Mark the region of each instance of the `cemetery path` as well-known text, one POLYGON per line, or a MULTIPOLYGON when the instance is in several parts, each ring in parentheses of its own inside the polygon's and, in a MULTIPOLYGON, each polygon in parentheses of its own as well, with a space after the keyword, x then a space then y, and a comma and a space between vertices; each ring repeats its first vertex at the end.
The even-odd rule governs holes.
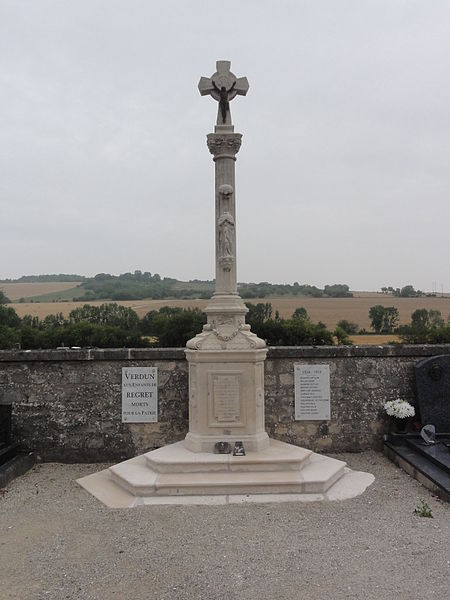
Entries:
POLYGON ((374 473, 376 480, 360 497, 340 502, 303 504, 299 503, 214 506, 150 506, 124 510, 109 510, 76 484, 75 480, 107 465, 79 465, 41 464, 8 486, 8 490, 0 494, 0 595, 1 599, 28 600, 55 599, 108 600, 112 598, 140 600, 215 599, 239 600, 366 599, 410 599, 447 597, 450 584, 450 505, 441 501, 378 453, 367 452, 359 454, 332 455, 347 462, 352 469, 374 473), (432 509, 434 518, 421 518, 413 512, 423 498, 432 509))

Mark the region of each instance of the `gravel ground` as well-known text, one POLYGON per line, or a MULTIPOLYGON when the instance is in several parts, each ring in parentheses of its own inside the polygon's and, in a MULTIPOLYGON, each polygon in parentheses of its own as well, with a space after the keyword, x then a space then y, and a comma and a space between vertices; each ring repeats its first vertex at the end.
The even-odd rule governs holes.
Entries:
POLYGON ((339 502, 303 504, 298 503, 213 506, 150 506, 124 510, 109 510, 75 483, 75 479, 101 469, 107 465, 76 465, 42 464, 8 486, 8 490, 0 495, 0 599, 152 600, 201 599, 253 600, 322 599, 422 599, 450 597, 450 505, 441 501, 378 453, 368 452, 360 454, 333 455, 348 462, 350 468, 372 472, 377 479, 361 497, 339 502), (433 510, 434 519, 419 517, 413 513, 422 498, 433 510))

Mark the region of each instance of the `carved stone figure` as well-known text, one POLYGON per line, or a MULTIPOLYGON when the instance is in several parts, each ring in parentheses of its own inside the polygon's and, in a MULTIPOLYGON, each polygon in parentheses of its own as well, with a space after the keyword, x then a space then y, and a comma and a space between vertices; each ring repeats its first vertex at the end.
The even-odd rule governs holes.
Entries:
POLYGON ((212 79, 212 84, 219 96, 219 106, 222 118, 223 125, 225 124, 227 115, 230 109, 229 101, 229 97, 233 91, 235 86, 236 82, 234 82, 228 91, 224 85, 219 89, 214 81, 212 79))
POLYGON ((231 227, 227 220, 223 224, 223 256, 233 256, 232 246, 233 244, 231 227))
POLYGON ((219 255, 222 257, 231 257, 234 255, 233 250, 233 235, 234 225, 230 218, 232 215, 224 215, 224 217, 221 221, 219 232, 219 255))

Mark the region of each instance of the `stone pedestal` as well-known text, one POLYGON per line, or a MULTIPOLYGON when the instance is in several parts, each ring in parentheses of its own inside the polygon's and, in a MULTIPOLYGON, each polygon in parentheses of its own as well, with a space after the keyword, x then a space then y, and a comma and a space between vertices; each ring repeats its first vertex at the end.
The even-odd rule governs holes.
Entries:
POLYGON ((225 441, 233 445, 237 441, 242 441, 247 451, 259 451, 268 447, 269 439, 264 427, 264 371, 263 362, 266 356, 267 349, 220 350, 220 339, 211 340, 207 337, 200 341, 218 346, 217 349, 203 350, 187 350, 186 355, 189 362, 189 431, 185 440, 185 447, 194 452, 213 452, 216 442, 225 441))

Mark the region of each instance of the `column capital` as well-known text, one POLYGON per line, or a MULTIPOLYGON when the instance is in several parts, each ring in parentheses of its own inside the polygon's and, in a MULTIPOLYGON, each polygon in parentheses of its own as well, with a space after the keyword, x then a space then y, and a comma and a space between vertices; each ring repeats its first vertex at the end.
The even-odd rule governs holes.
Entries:
POLYGON ((214 155, 214 158, 226 157, 230 157, 234 158, 241 146, 242 134, 238 133, 211 133, 207 135, 207 143, 210 153, 214 155))

